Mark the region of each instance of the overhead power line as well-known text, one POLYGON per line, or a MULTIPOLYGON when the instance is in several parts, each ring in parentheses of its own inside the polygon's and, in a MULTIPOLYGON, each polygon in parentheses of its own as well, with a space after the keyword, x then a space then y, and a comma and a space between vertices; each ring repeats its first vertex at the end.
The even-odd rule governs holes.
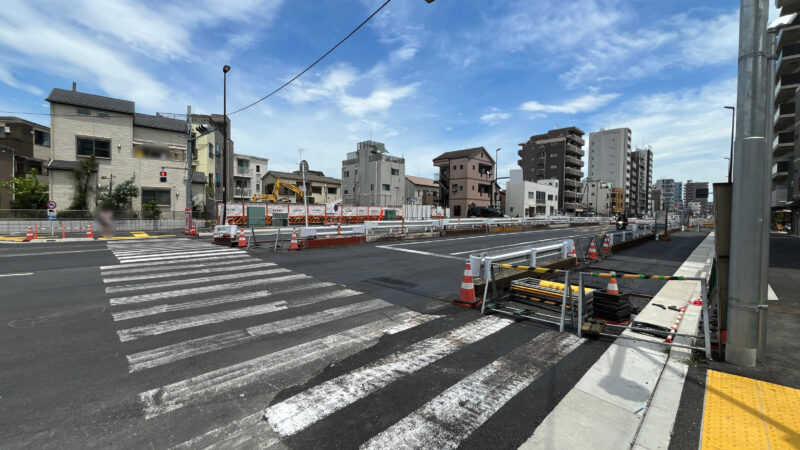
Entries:
POLYGON ((276 89, 252 103, 246 106, 236 110, 228 114, 229 116, 245 110, 265 100, 278 92, 290 84, 316 65, 331 53, 354 34, 367 23, 385 7, 391 0, 387 0, 346 36, 321 56, 306 68, 292 78, 276 89))

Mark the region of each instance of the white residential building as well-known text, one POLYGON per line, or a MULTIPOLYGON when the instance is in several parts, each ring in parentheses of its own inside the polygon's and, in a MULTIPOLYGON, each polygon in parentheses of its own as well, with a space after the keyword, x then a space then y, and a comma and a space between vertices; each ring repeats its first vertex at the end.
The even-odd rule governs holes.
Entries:
POLYGON ((234 153, 234 162, 233 175, 234 179, 233 192, 233 199, 239 201, 252 199, 253 195, 262 193, 262 178, 268 171, 268 159, 244 154, 234 153))
POLYGON ((610 184, 597 180, 585 180, 582 184, 582 201, 586 212, 599 216, 610 216, 612 213, 612 189, 610 184))
POLYGON ((625 210, 629 208, 630 201, 631 165, 631 139, 632 133, 629 128, 603 129, 596 132, 591 132, 589 136, 589 144, 588 179, 595 180, 610 184, 612 188, 621 188, 625 190, 625 210))
POLYGON ((515 169, 510 171, 510 178, 506 186, 506 215, 513 217, 526 217, 558 215, 559 180, 551 179, 535 181, 523 181, 523 169, 515 169))

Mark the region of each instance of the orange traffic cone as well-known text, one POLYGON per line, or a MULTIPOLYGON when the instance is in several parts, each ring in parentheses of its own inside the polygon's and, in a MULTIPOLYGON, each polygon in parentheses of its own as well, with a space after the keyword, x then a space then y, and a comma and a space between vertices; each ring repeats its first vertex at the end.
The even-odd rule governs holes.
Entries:
POLYGON ((62 239, 65 239, 66 237, 66 232, 65 225, 66 224, 62 223, 62 239))
POLYGON ((575 260, 576 265, 578 264, 578 260, 576 250, 575 242, 573 239, 571 242, 571 249, 568 255, 568 257, 576 259, 575 260))
POLYGON ((87 227, 87 229, 85 237, 88 238, 93 239, 93 225, 91 224, 90 223, 87 227))
POLYGON ((606 234, 603 242, 602 251, 604 254, 609 255, 611 254, 611 250, 610 237, 608 234, 606 234))
POLYGON ((619 291, 616 278, 615 276, 612 276, 608 284, 606 291, 608 294, 619 295, 619 291))
POLYGON ((298 243, 297 234, 297 230, 293 228, 290 246, 290 251, 299 251, 300 249, 298 243))
POLYGON ((587 260, 589 260, 600 261, 595 244, 595 240, 593 236, 590 241, 590 244, 589 249, 587 255, 587 260))
POLYGON ((199 235, 198 234, 196 224, 195 222, 192 222, 190 235, 195 236, 199 235))
POLYGON ((38 225, 34 225, 34 232, 33 239, 38 239, 38 230, 39 226, 38 225))
POLYGON ((458 300, 454 301, 454 304, 471 308, 478 306, 481 302, 476 300, 471 267, 469 260, 467 260, 462 280, 460 292, 458 300))
POLYGON ((33 231, 31 226, 29 226, 25 237, 24 242, 26 242, 30 241, 34 239, 33 231))
POLYGON ((247 246, 247 241, 245 237, 245 233, 244 228, 240 228, 240 232, 238 241, 237 246, 239 247, 246 248, 247 246))

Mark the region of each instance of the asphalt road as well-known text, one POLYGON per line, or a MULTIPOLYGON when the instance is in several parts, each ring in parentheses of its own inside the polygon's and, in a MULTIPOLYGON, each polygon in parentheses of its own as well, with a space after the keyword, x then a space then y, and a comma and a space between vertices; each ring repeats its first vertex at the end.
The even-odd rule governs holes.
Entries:
POLYGON ((603 341, 580 342, 545 325, 482 316, 477 312, 448 304, 457 295, 467 253, 475 251, 503 251, 540 242, 603 230, 591 228, 463 236, 438 240, 385 243, 275 254, 265 248, 246 251, 212 246, 206 240, 173 239, 0 246, 0 274, 13 275, 0 278, 0 343, 0 442, 9 447, 62 448, 126 448, 218 445, 224 447, 352 448, 363 444, 384 448, 407 444, 513 449, 527 439, 540 422, 609 345, 603 341))

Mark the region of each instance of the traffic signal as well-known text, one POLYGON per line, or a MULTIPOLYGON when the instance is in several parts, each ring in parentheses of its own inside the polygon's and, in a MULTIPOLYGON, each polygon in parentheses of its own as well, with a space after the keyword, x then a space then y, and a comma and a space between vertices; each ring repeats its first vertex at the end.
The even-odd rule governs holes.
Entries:
POLYGON ((167 172, 162 170, 160 173, 160 182, 165 183, 167 182, 167 172))

